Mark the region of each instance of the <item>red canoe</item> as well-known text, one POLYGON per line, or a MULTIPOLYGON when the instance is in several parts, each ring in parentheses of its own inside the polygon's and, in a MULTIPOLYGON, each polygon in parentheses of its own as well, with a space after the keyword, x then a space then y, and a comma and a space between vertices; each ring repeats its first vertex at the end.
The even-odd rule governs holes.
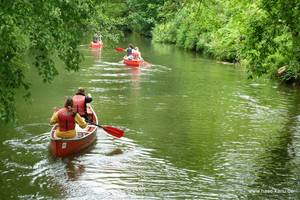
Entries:
MULTIPOLYGON (((50 136, 50 149, 53 154, 54 155, 58 157, 62 157, 77 153, 86 148, 94 142, 96 138, 97 126, 93 125, 88 125, 85 129, 81 129, 77 131, 77 135, 75 138, 67 139, 62 139, 55 136, 55 131, 58 127, 58 125, 54 125, 51 131, 50 136)), ((96 115, 94 111, 91 106, 91 105, 88 104, 87 112, 88 112, 89 117, 93 123, 98 124, 98 120, 96 115)))
POLYGON ((103 47, 103 43, 101 42, 93 42, 93 40, 90 44, 90 47, 93 48, 102 48, 103 47))
POLYGON ((127 59, 126 55, 123 59, 123 63, 127 65, 128 66, 138 67, 143 65, 144 61, 145 60, 137 59, 130 59, 132 60, 127 59))

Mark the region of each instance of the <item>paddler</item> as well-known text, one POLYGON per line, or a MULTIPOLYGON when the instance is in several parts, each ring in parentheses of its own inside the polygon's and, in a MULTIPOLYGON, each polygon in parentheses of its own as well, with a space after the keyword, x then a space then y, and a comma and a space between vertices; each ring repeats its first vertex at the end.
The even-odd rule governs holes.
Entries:
POLYGON ((76 123, 82 128, 86 128, 87 124, 83 118, 77 113, 73 111, 73 101, 71 97, 67 97, 63 108, 60 109, 53 114, 50 120, 50 125, 58 124, 59 127, 56 129, 55 133, 56 137, 62 138, 66 139, 76 137, 75 125, 76 123))
POLYGON ((85 95, 85 91, 84 88, 80 87, 79 87, 76 93, 73 97, 73 104, 74 112, 80 113, 79 114, 80 116, 87 120, 90 120, 88 119, 87 108, 87 103, 91 103, 93 99, 92 98, 89 94, 87 95, 85 95))

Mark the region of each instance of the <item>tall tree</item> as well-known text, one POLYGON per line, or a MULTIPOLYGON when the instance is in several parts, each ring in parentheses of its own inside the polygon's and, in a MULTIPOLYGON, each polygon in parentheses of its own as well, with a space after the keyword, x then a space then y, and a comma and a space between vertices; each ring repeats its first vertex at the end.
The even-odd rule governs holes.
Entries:
POLYGON ((300 0, 261 0, 261 5, 260 3, 261 8, 265 10, 273 24, 280 24, 283 26, 287 27, 287 32, 291 35, 292 49, 291 53, 288 59, 290 61, 286 63, 288 71, 289 72, 284 74, 283 78, 288 81, 293 80, 291 81, 296 81, 300 82, 300 0))
POLYGON ((151 32, 154 27, 155 26, 158 19, 158 12, 160 7, 164 4, 164 0, 146 0, 142 1, 138 0, 127 0, 126 2, 128 7, 127 8, 125 15, 126 19, 126 23, 130 30, 134 31, 146 36, 151 36, 151 32))
POLYGON ((99 17, 97 10, 97 0, 25 0, 0 0, 0 95, 0 118, 6 120, 15 119, 15 109, 14 105, 16 92, 19 89, 25 89, 24 95, 28 97, 30 94, 30 85, 24 74, 26 70, 30 70, 34 65, 37 69, 39 74, 45 82, 51 82, 58 73, 51 55, 56 54, 65 64, 66 70, 72 70, 77 71, 79 68, 79 64, 82 59, 78 50, 77 46, 82 38, 88 31, 97 29, 95 20, 104 20, 109 21, 109 18, 99 17), (34 63, 28 63, 24 60, 25 54, 29 51, 34 57, 34 63))

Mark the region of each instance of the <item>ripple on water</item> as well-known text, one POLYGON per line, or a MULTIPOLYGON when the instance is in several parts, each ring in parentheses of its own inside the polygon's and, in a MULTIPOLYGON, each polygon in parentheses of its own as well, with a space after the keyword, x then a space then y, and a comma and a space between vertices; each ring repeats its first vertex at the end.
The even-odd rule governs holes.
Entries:
POLYGON ((30 154, 39 154, 41 150, 43 150, 47 149, 47 144, 49 140, 48 135, 48 133, 43 133, 38 135, 34 135, 35 132, 41 129, 42 130, 49 129, 49 125, 45 123, 34 123, 32 124, 27 124, 22 126, 16 127, 16 131, 18 132, 18 139, 12 139, 4 141, 3 144, 9 146, 9 148, 13 150, 17 155, 21 156, 25 154, 29 155, 30 154), (22 138, 24 139, 19 139, 22 138))
POLYGON ((117 84, 115 83, 122 84, 132 82, 132 80, 128 79, 120 79, 122 80, 118 79, 92 79, 88 82, 91 83, 100 83, 113 84, 117 84))
MULTIPOLYGON (((83 185, 89 189, 89 193, 85 194, 85 197, 90 198, 96 197, 94 195, 100 195, 99 198, 105 198, 105 194, 108 192, 118 194, 117 196, 123 196, 127 198, 135 198, 144 197, 160 198, 166 196, 174 196, 178 195, 188 197, 194 196, 198 192, 196 190, 188 195, 183 195, 183 191, 187 190, 186 181, 189 180, 198 182, 201 178, 201 183, 212 184, 215 182, 211 177, 203 175, 198 175, 198 178, 190 179, 189 175, 190 171, 182 169, 178 169, 168 162, 166 160, 152 157, 153 150, 143 148, 134 143, 134 141, 128 139, 124 139, 116 141, 100 136, 95 147, 92 151, 77 159, 77 164, 79 163, 84 166, 84 173, 81 174, 79 178, 73 181, 78 185, 83 185), (116 149, 120 149, 123 151, 115 155, 107 156, 107 152, 111 152, 116 149), (180 179, 176 179, 176 177, 180 177, 180 179), (102 194, 103 190, 106 191, 102 194)), ((76 191, 72 190, 76 195, 77 196, 76 191)))
MULTIPOLYGON (((80 199, 127 198, 141 199, 148 198, 159 199, 165 197, 178 197, 189 198, 197 196, 199 188, 195 187, 191 190, 191 185, 187 185, 187 181, 194 185, 209 186, 215 183, 214 178, 196 172, 191 170, 179 169, 174 166, 166 160, 159 158, 153 157, 153 149, 147 149, 140 146, 130 139, 126 138, 115 140, 108 137, 98 129, 98 138, 96 144, 89 151, 84 154, 73 157, 61 159, 53 159, 42 154, 36 161, 29 165, 8 161, 5 164, 8 169, 10 167, 23 169, 23 176, 31 179, 31 185, 37 186, 43 190, 54 189, 59 188, 60 195, 67 199, 80 199), (187 189, 191 191, 187 194, 184 193, 187 189)), ((37 136, 30 136, 24 140, 10 141, 4 143, 16 149, 27 148, 33 150, 29 146, 41 142, 45 144, 49 141, 45 137, 48 133, 37 136)), ((201 194, 211 198, 215 198, 211 193, 201 194)), ((44 149, 37 148, 36 151, 45 153, 44 149)), ((29 196, 20 195, 19 198, 25 198, 29 196)))

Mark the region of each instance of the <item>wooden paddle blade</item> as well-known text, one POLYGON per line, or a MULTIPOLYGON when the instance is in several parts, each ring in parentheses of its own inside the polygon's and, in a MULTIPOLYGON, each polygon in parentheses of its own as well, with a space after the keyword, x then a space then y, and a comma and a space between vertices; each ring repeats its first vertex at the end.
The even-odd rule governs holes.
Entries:
POLYGON ((118 47, 114 49, 118 52, 122 52, 126 49, 119 47, 118 47))
POLYGON ((124 131, 114 127, 108 126, 101 126, 107 133, 113 136, 113 137, 120 138, 123 136, 124 136, 124 131))

